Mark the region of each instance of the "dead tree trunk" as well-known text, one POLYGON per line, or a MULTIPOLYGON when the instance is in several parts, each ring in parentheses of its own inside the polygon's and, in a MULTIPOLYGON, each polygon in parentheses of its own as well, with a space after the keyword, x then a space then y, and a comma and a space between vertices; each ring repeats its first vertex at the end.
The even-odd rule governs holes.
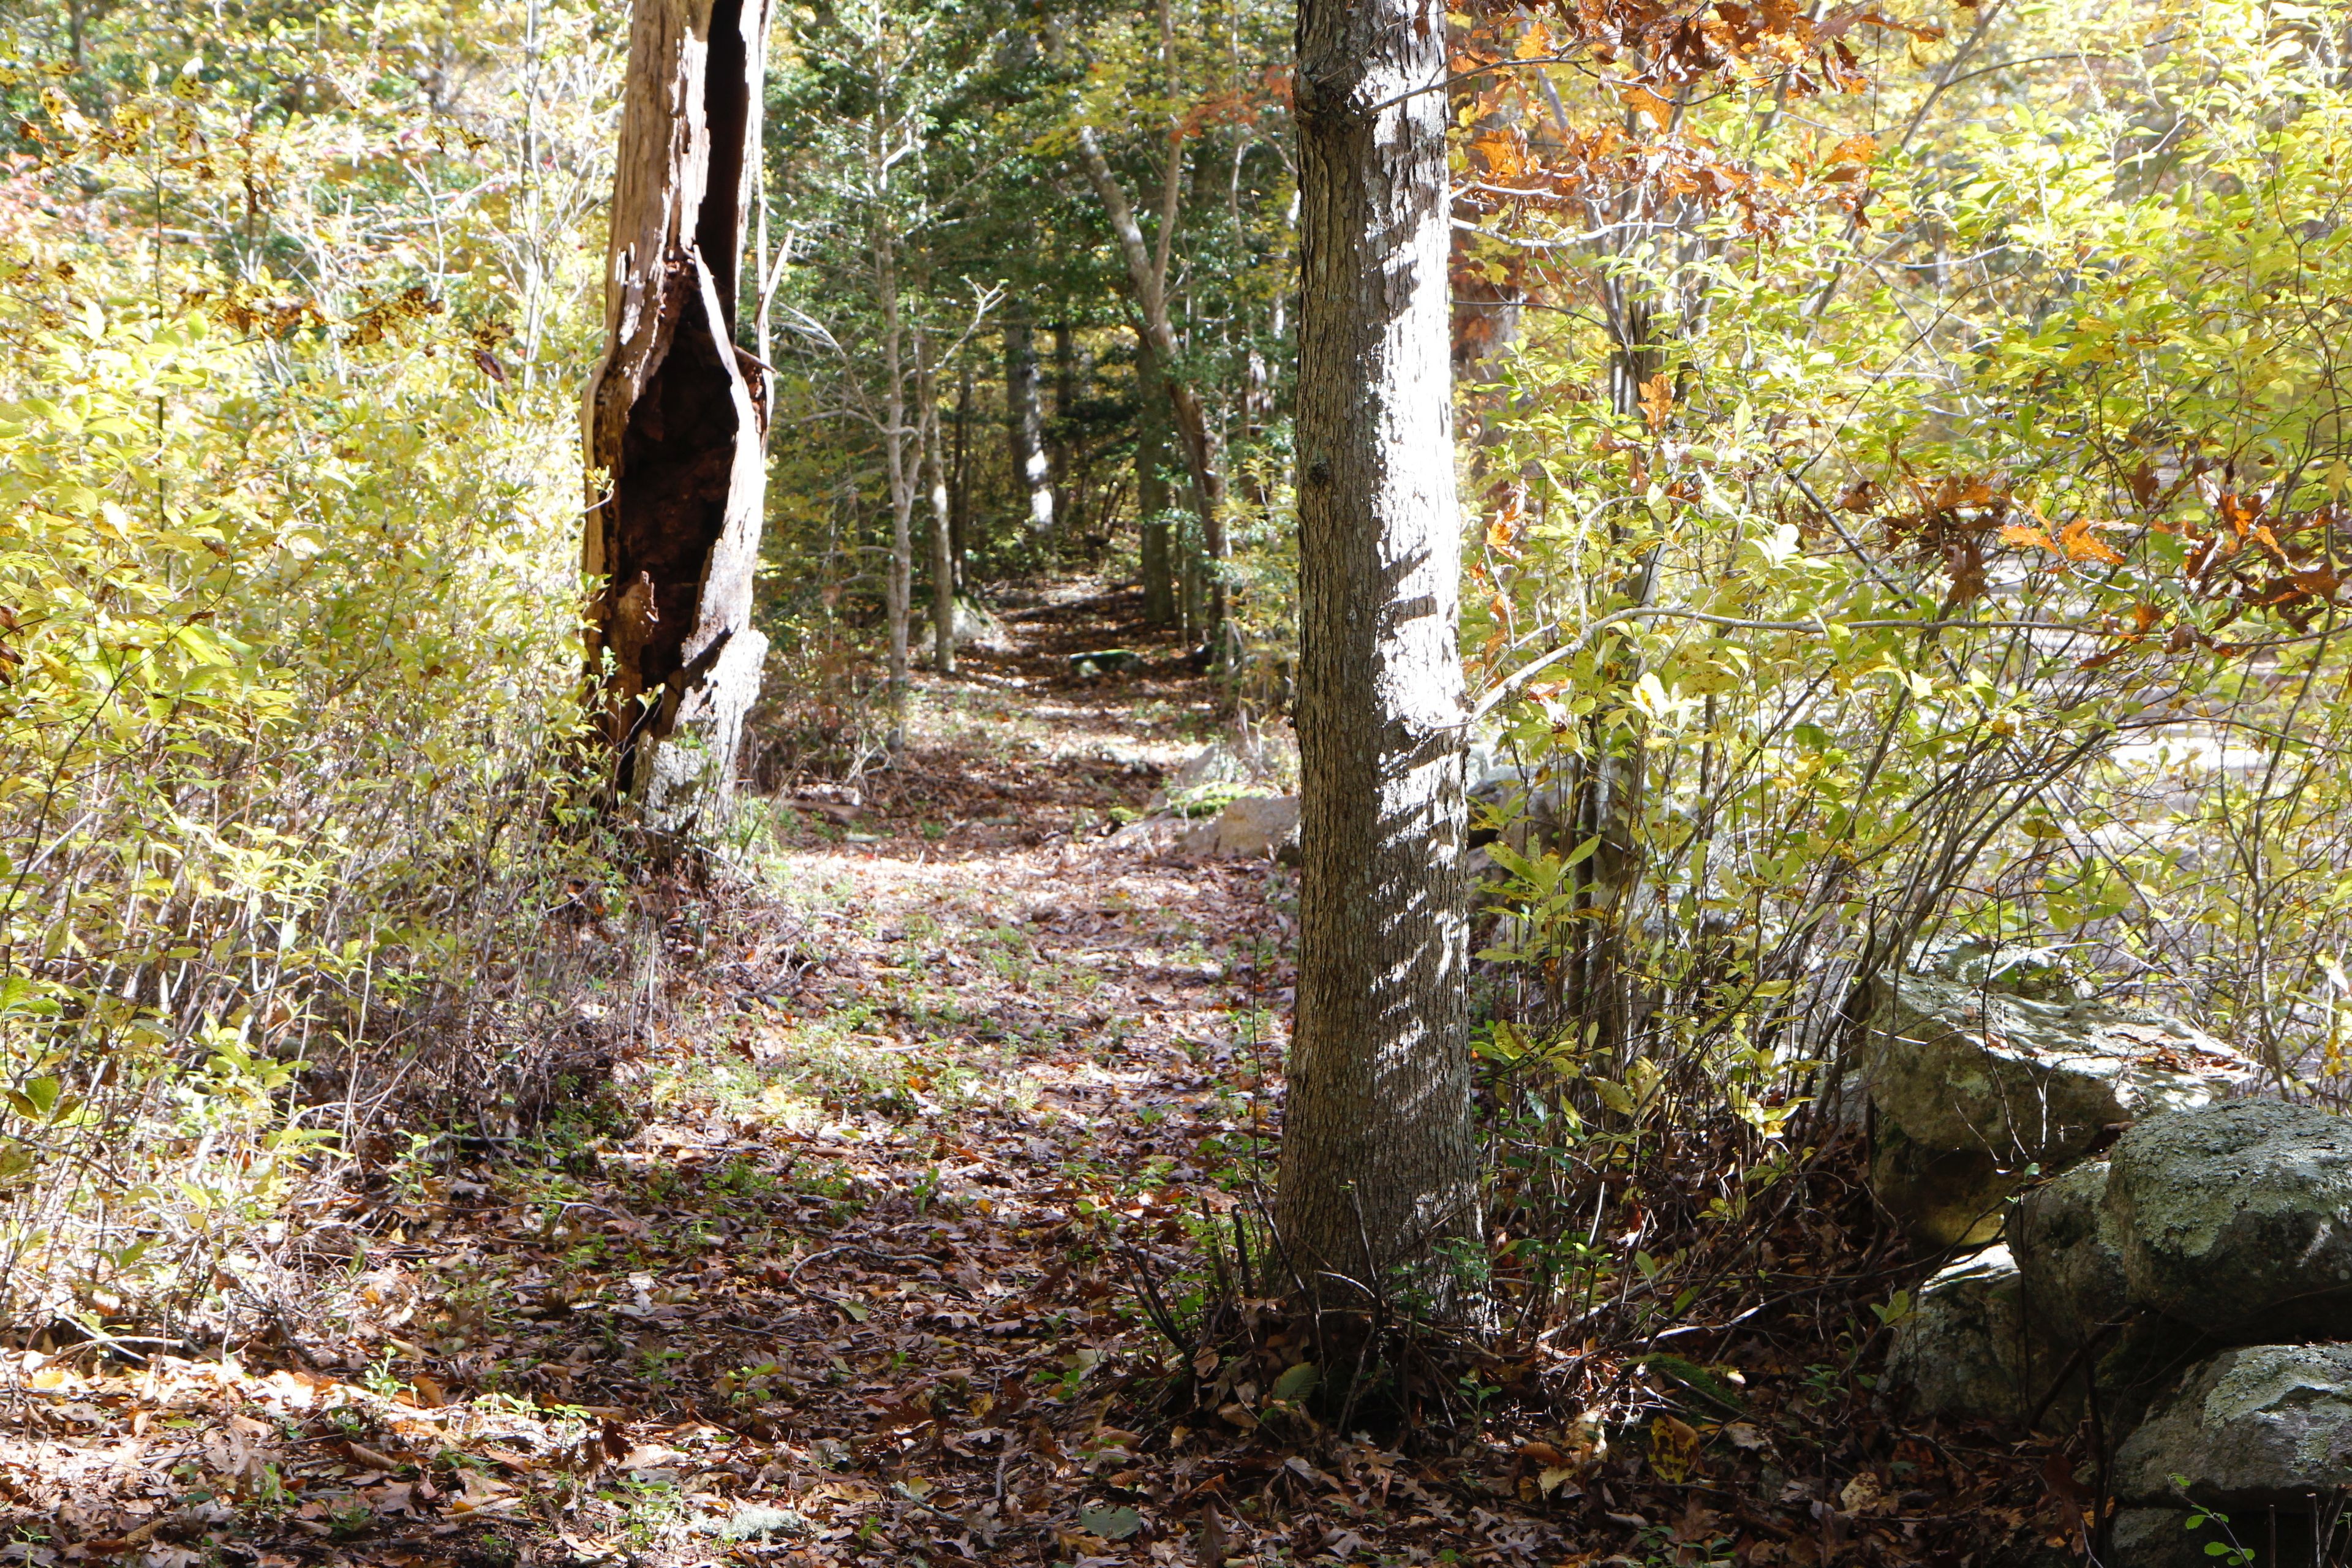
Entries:
POLYGON ((1464 683, 1456 639, 1459 548, 1450 401, 1444 16, 1438 0, 1301 0, 1295 103, 1300 151, 1302 288, 1297 412, 1300 484, 1302 873, 1299 972, 1277 1208, 1280 1235, 1306 1294, 1321 1307, 1364 1310, 1402 1284, 1443 1311, 1467 1304, 1444 1250, 1480 1235, 1467 1050, 1464 683))
POLYGON ((764 369, 733 342, 742 230, 756 171, 769 0, 635 0, 605 277, 607 350, 588 380, 583 406, 589 486, 583 566, 597 585, 587 616, 586 651, 598 695, 594 721, 610 750, 612 795, 635 802, 649 826, 680 829, 729 788, 744 716, 756 696, 767 641, 750 623, 761 518, 768 395, 764 369))

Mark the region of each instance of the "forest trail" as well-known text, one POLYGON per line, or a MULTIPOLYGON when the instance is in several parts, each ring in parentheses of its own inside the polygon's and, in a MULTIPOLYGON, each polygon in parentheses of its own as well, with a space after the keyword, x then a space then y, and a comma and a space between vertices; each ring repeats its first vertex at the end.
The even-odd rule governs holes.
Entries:
POLYGON ((1270 1124, 1289 984, 1292 874, 1272 863, 1156 857, 1112 845, 1110 829, 1213 732, 1206 689, 1170 641, 1141 637, 1128 600, 1065 583, 1007 602, 1007 644, 950 682, 923 677, 900 762, 844 783, 784 775, 748 815, 732 869, 642 881, 627 909, 574 910, 545 940, 628 947, 645 958, 625 994, 605 994, 540 1118, 508 1136, 370 1138, 352 1173, 253 1238, 215 1281, 238 1310, 230 1353, 162 1342, 54 1343, 0 1358, 0 1563, 258 1568, 698 1568, 701 1563, 1149 1565, 1491 1563, 1818 1568, 1869 1536, 1869 1563, 1936 1562, 1932 1531, 2039 1530, 2040 1459, 1947 1440, 1923 1445, 1869 1412, 1849 1338, 1828 1365, 1837 1292, 1876 1289, 1877 1275, 1808 1209, 1774 1232, 1808 1311, 1721 1351, 1738 1393, 1702 1368, 1652 1380, 1650 1426, 1605 1449, 1542 1388, 1547 1378, 1633 1375, 1606 1355, 1521 1344, 1510 1359, 1404 1374, 1420 1423, 1379 1437, 1319 1424, 1298 1397, 1308 1346, 1288 1342, 1260 1261, 1236 1258, 1234 1232, 1272 1184, 1270 1124), (1140 668, 1087 679, 1071 656, 1112 646, 1139 650, 1140 668))
MULTIPOLYGON (((1169 1348, 1140 1319, 1129 1268, 1172 1269, 1189 1221, 1246 1202, 1274 1065, 1289 876, 1267 863, 1160 861, 1105 847, 1114 811, 1135 812, 1210 727, 1204 685, 1094 589, 1061 584, 1006 606, 1007 648, 975 654, 954 681, 923 680, 902 762, 841 786, 793 781, 777 793, 750 886, 648 893, 632 919, 662 927, 608 1072, 567 1083, 562 1110, 518 1140, 378 1148, 360 1191, 279 1247, 271 1335, 225 1362, 158 1353, 143 1368, 86 1345, 26 1356, 0 1464, 0 1515, 18 1531, 9 1560, 310 1563, 1087 1561, 1187 1561, 1200 1490, 1239 1496, 1182 1426, 1127 1426, 1169 1348), (1084 679, 1069 656, 1113 644, 1144 653, 1140 669, 1084 679)), ((1237 1515, 1224 1528, 1241 1555, 1255 1526, 1237 1515)), ((1238 1367, 1222 1396, 1260 1397, 1238 1367)), ((1217 1428, 1221 1445, 1255 1425, 1244 1414, 1217 1428)))

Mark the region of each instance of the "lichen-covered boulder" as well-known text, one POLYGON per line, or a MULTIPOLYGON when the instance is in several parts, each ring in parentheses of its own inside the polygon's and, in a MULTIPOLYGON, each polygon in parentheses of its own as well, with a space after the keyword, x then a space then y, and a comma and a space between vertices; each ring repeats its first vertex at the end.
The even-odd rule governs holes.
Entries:
POLYGON ((2117 1236, 2130 1299, 2229 1342, 2352 1337, 2352 1121, 2317 1108, 2262 1100, 2242 1100, 2158 1116, 2132 1128, 2114 1149, 2105 1203, 2117 1236))
POLYGON ((2216 1347, 2191 1328, 2134 1307, 2125 1282, 2119 1235, 2103 1202, 2110 1171, 2105 1161, 2083 1164, 2026 1192, 2009 1210, 2003 1236, 2021 1273, 2020 1316, 2032 1376, 2032 1408, 2042 1413, 2038 1424, 2045 1430, 2072 1430, 2087 1411, 2095 1384, 2104 1428, 2111 1438, 2126 1431, 2192 1362, 2216 1347))
POLYGON ((2026 1313, 2055 1341, 2071 1348, 2105 1326, 2120 1321, 2129 1311, 2120 1239, 2104 1202, 2110 1167, 2103 1161, 2081 1164, 2025 1193, 2008 1211, 2003 1236, 2021 1274, 2026 1313))
POLYGON ((2027 1416, 2028 1353, 2021 1314, 2020 1274, 2007 1247, 1995 1246, 1948 1266, 1918 1289, 1908 1313, 1896 1322, 1885 1370, 1885 1384, 1915 1416, 2014 1424, 2027 1416))
POLYGON ((2220 1098, 2252 1075, 2252 1063, 2210 1037, 2173 1020, 2086 1002, 2043 1001, 1936 975, 1906 974, 1885 985, 1868 1037, 1864 1067, 1878 1112, 1925 1150, 1982 1150, 2005 1170, 2037 1163, 2049 1171, 2081 1159, 2110 1127, 2167 1110, 2200 1106, 2220 1098))
POLYGON ((2186 1478, 2189 1496, 2199 1502, 2226 1509, 2270 1506, 2305 1507, 2310 1498, 2352 1485, 2352 1345, 2252 1345, 2222 1352, 2193 1368, 2123 1444, 2117 1455, 2114 1489, 2126 1502, 2150 1505, 2180 1500, 2172 1478, 2186 1478))

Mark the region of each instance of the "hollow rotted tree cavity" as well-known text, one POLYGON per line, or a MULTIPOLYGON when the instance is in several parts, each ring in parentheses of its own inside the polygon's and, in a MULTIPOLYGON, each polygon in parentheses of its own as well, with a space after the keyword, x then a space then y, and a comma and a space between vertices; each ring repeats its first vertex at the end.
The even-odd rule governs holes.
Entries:
POLYGON ((596 586, 588 618, 586 649, 597 688, 595 723, 609 749, 613 798, 633 800, 652 826, 684 826, 729 785, 744 715, 756 695, 766 643, 750 622, 762 506, 767 399, 764 367, 733 342, 742 231, 759 150, 760 94, 770 0, 637 0, 633 16, 606 274, 607 351, 589 380, 583 411, 590 484, 583 564, 596 586))

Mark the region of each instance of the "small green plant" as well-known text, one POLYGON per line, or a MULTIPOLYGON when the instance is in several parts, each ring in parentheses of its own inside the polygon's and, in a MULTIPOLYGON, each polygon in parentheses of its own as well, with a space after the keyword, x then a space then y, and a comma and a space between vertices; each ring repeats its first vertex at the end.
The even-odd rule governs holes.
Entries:
POLYGON ((683 1519, 685 1504, 672 1482, 631 1477, 604 1494, 620 1511, 623 1535, 634 1544, 648 1545, 683 1519))
POLYGON ((348 1540, 365 1534, 373 1528, 377 1517, 374 1508, 364 1500, 354 1499, 332 1507, 327 1513, 324 1521, 331 1538, 348 1540))
POLYGON ((370 1392, 386 1399, 396 1398, 407 1389, 407 1384, 392 1373, 396 1352, 387 1348, 367 1369, 362 1377, 362 1386, 370 1392))
MULTIPOLYGON (((2197 1502, 2190 1498, 2190 1510, 2182 1526, 2189 1531, 2200 1531, 2210 1523, 2215 1527, 2216 1539, 2205 1540, 2202 1552, 2226 1568, 2252 1568, 2256 1559, 2253 1551, 2239 1542, 2230 1530, 2228 1515, 2197 1502)), ((2173 1487, 2184 1499, 2189 1496, 2189 1482, 2185 1476, 2176 1474, 2169 1478, 2173 1487)))

